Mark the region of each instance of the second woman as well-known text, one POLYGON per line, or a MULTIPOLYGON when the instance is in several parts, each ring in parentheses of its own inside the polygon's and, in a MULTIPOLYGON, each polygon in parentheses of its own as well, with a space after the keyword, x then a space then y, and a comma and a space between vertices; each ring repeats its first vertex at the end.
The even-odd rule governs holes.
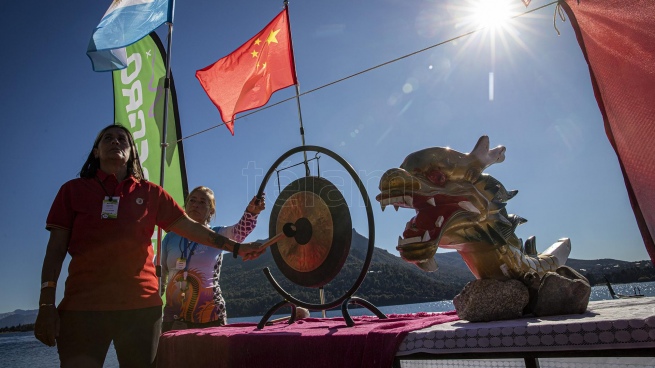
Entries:
MULTIPOLYGON (((174 233, 168 233, 162 241, 162 276, 165 286, 162 291, 166 296, 163 319, 162 332, 174 329, 196 328, 227 325, 226 307, 219 283, 223 254, 222 250, 192 242, 174 233)), ((203 185, 192 190, 185 203, 185 209, 188 216, 194 220, 208 227, 216 212, 215 197, 212 190, 203 185)), ((242 242, 255 228, 258 215, 265 207, 264 199, 253 198, 241 218, 235 225, 214 227, 213 230, 222 235, 237 242, 242 242)))

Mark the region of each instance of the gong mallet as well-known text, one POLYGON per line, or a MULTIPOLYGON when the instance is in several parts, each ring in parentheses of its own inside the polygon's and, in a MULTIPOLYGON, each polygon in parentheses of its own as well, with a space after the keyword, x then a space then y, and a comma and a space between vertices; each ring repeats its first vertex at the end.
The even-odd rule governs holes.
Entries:
MULTIPOLYGON (((265 324, 267 325, 271 325, 278 322, 285 321, 290 321, 291 324, 297 320, 298 320, 310 317, 310 313, 308 309, 301 307, 296 307, 295 310, 295 318, 291 322, 292 315, 284 317, 277 318, 269 321, 265 324)), ((292 313, 294 313, 293 310, 292 313)))
POLYGON ((284 224, 282 231, 271 238, 260 246, 260 248, 266 248, 276 243, 285 237, 289 238, 293 237, 298 244, 303 245, 308 243, 311 238, 312 234, 312 228, 311 224, 308 219, 303 217, 298 219, 295 223, 288 223, 284 224))

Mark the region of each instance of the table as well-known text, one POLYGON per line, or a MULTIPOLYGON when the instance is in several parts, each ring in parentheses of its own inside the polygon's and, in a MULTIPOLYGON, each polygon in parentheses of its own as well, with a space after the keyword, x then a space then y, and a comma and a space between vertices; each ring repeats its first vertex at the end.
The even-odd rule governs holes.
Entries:
POLYGON ((319 368, 388 368, 393 365, 398 346, 409 332, 436 324, 454 321, 459 319, 454 311, 439 313, 418 313, 395 315, 388 315, 385 319, 369 316, 353 316, 354 325, 349 326, 343 317, 329 318, 306 318, 293 323, 277 322, 259 329, 255 323, 230 324, 219 327, 170 331, 160 336, 157 360, 157 368, 198 367, 231 368, 235 367, 280 368, 306 367, 319 368))
POLYGON ((585 314, 542 317, 530 317, 512 320, 488 322, 469 322, 460 320, 437 325, 409 332, 400 345, 393 366, 400 367, 400 360, 469 359, 524 358, 526 367, 539 367, 538 357, 595 357, 599 356, 616 357, 655 357, 655 297, 642 297, 590 302, 585 314))

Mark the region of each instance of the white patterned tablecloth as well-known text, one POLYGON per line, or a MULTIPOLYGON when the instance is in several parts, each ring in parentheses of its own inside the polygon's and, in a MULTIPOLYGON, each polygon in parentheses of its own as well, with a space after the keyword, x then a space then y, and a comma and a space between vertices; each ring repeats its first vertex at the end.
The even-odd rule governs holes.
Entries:
POLYGON ((442 324, 411 332, 405 337, 397 353, 399 357, 417 353, 440 354, 485 353, 499 353, 573 351, 590 351, 624 349, 655 348, 655 298, 650 297, 590 302, 587 310, 584 314, 521 319, 489 322, 476 322, 458 321, 442 324))

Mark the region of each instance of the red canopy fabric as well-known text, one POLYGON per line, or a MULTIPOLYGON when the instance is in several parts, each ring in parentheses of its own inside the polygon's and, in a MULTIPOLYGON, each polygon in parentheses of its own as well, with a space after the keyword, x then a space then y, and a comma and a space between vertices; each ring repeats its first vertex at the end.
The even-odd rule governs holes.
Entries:
POLYGON ((606 133, 618 157, 633 210, 651 261, 655 264, 655 59, 655 0, 565 0, 560 2, 571 21, 581 48, 589 67, 594 93, 603 116, 606 133))
POLYGON ((230 324, 212 328, 171 331, 161 335, 157 357, 157 368, 190 367, 243 367, 276 368, 306 367, 319 368, 387 368, 392 366, 398 347, 409 332, 442 323, 454 321, 459 319, 454 311, 442 313, 420 313, 408 315, 389 315, 387 320, 369 316, 353 317, 355 325, 348 328, 343 318, 306 318, 291 324, 280 322, 257 330, 255 323, 230 324))

